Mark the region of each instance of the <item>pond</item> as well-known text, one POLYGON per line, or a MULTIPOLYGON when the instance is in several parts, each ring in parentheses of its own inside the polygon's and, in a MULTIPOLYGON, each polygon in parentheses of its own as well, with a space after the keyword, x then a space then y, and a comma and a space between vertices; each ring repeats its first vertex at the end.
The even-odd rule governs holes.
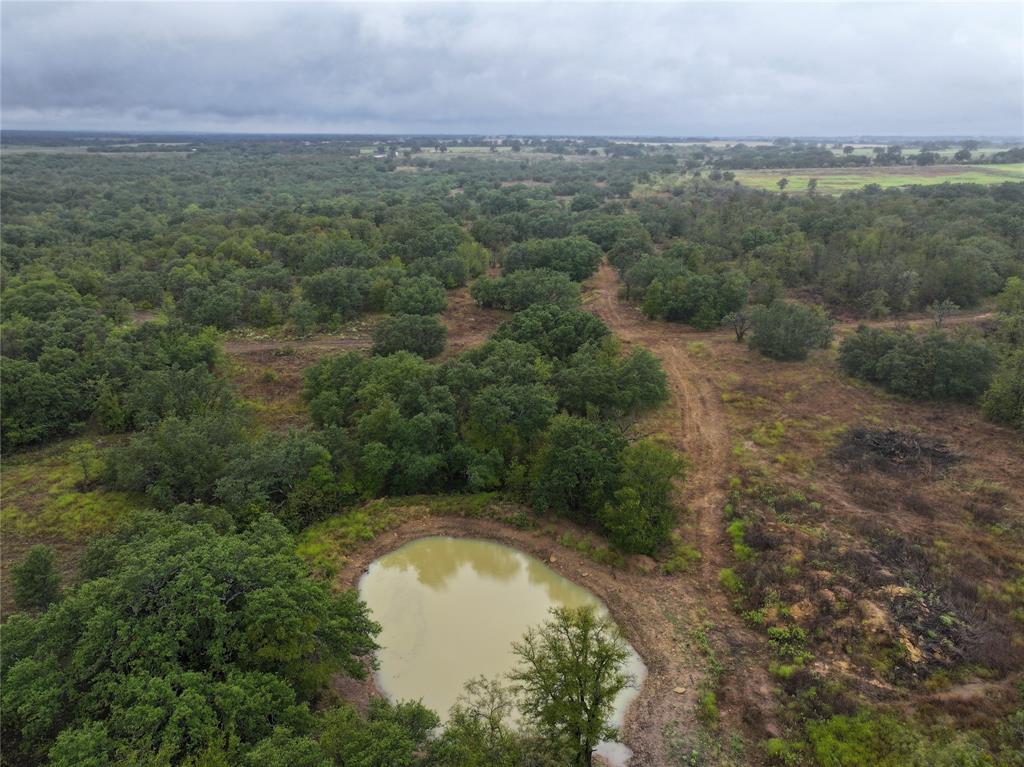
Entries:
MULTIPOLYGON (((605 607, 592 593, 559 575, 537 559, 512 548, 488 541, 445 537, 431 537, 415 540, 372 562, 360 583, 360 593, 383 628, 379 637, 377 684, 391 699, 418 699, 444 717, 469 679, 482 675, 491 678, 507 674, 516 665, 511 643, 520 639, 527 629, 545 622, 552 607, 592 605, 605 614, 605 607)), ((636 678, 636 686, 625 688, 616 700, 615 724, 620 726, 630 701, 637 695, 647 669, 638 655, 631 647, 627 670, 636 678)), ((630 755, 629 749, 618 743, 604 743, 597 751, 614 764, 626 764, 630 755)))

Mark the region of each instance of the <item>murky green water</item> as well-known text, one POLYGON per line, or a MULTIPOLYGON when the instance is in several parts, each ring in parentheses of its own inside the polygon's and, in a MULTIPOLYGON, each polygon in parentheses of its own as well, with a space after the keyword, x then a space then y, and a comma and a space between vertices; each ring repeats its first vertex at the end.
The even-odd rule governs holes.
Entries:
MULTIPOLYGON (((383 628, 380 637, 378 684, 387 695, 396 699, 418 699, 444 717, 461 692, 465 681, 480 675, 491 677, 506 675, 516 663, 511 646, 528 628, 546 621, 551 607, 593 605, 604 611, 604 607, 593 594, 555 573, 539 560, 507 546, 480 540, 431 537, 416 540, 374 561, 360 582, 360 593, 383 628)), ((616 724, 620 724, 629 702, 635 697, 647 669, 632 648, 628 671, 637 679, 637 687, 625 689, 617 701, 616 724)), ((618 744, 604 744, 599 752, 621 764, 628 759, 628 749, 618 744)))

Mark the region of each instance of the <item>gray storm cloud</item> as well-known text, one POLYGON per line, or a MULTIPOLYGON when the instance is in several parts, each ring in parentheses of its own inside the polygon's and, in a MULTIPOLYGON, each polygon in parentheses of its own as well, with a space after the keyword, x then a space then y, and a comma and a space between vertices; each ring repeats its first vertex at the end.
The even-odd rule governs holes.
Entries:
POLYGON ((275 3, 4 3, 2 11, 2 122, 4 128, 163 130, 720 135, 978 134, 1020 136, 1024 131, 1024 7, 1020 4, 796 4, 792 3, 375 5, 275 3))

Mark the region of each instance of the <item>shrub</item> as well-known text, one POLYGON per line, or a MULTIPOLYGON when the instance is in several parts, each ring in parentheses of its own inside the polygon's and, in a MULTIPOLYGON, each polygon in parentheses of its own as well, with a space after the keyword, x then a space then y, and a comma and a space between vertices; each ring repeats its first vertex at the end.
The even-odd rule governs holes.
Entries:
POLYGON ((577 307, 580 301, 579 286, 566 274, 548 269, 526 269, 501 277, 482 277, 476 280, 471 287, 471 294, 480 306, 515 311, 520 311, 534 304, 552 304, 564 308, 577 307))
POLYGON ((975 402, 990 384, 996 358, 985 343, 969 338, 957 338, 937 330, 922 334, 862 328, 841 343, 839 356, 842 369, 850 375, 880 385, 892 392, 915 399, 945 399, 968 402, 975 402))
POLYGON ((373 335, 374 342, 373 353, 380 355, 387 355, 400 351, 408 351, 427 359, 438 355, 444 350, 447 334, 445 326, 435 317, 410 314, 402 314, 385 318, 375 327, 373 335))
POLYGON ((746 303, 748 286, 745 276, 738 272, 727 272, 720 275, 686 273, 663 282, 659 278, 650 284, 645 293, 643 311, 650 317, 688 323, 705 330, 719 326, 726 315, 739 309, 746 303))
POLYGON ((14 599, 19 608, 42 610, 58 600, 60 593, 60 577, 56 570, 54 550, 47 545, 37 545, 30 549, 24 560, 11 568, 14 599))
POLYGON ((448 306, 443 285, 435 278, 428 276, 403 278, 392 292, 387 303, 388 310, 394 314, 431 315, 442 312, 448 306))
POLYGON ((576 281, 584 280, 595 272, 602 259, 602 251, 595 243, 584 237, 575 236, 559 239, 534 239, 512 245, 503 260, 505 271, 509 273, 525 269, 545 268, 564 273, 576 281))
POLYGON ((981 404, 983 414, 990 421, 1007 424, 1019 429, 1024 429, 1024 350, 1018 350, 1003 360, 994 375, 987 391, 982 395, 981 404))
POLYGON ((778 301, 770 305, 756 307, 751 313, 752 336, 749 342, 751 347, 773 359, 784 361, 797 361, 806 359, 811 349, 818 348, 827 348, 831 343, 833 336, 832 321, 821 308, 778 301))
POLYGON ((542 354, 562 359, 568 357, 587 343, 601 341, 610 334, 607 326, 599 319, 589 312, 545 304, 535 304, 518 313, 510 320, 502 324, 493 335, 494 340, 508 339, 534 345, 542 354))

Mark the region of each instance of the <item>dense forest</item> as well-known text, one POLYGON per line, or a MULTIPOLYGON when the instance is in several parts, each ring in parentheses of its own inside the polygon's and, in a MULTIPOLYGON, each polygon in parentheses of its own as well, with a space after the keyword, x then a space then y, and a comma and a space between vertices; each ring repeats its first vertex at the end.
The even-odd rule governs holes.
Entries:
MULTIPOLYGON (((833 343, 837 320, 866 323, 839 340, 842 373, 905 399, 964 403, 1007 428, 1024 428, 1024 184, 939 186, 802 196, 746 189, 721 173, 690 176, 671 193, 637 192, 650 178, 666 172, 915 162, 938 147, 917 146, 917 160, 890 150, 871 157, 805 141, 732 148, 580 139, 535 139, 497 146, 482 140, 173 140, 109 146, 82 136, 73 152, 19 151, 5 154, 2 172, 2 439, 11 455, 76 435, 103 436, 105 447, 83 456, 86 483, 134 497, 147 511, 89 543, 69 584, 58 585, 51 552, 35 548, 16 573, 20 612, 4 623, 3 761, 12 765, 534 765, 575 763, 581 749, 555 713, 508 728, 506 691, 476 681, 445 724, 420 704, 375 702, 365 714, 328 696, 331 675, 364 676, 378 627, 353 591, 335 592, 296 555, 294 536, 343 510, 389 495, 493 493, 544 519, 567 519, 609 542, 608 558, 681 556, 672 486, 688 471, 681 455, 633 426, 671 398, 661 361, 641 345, 622 343, 585 304, 585 285, 606 261, 616 270, 624 299, 645 317, 707 331, 727 327, 767 360, 797 363, 833 343), (229 378, 225 334, 252 331, 292 339, 337 332, 355 319, 373 323, 373 348, 326 355, 304 370, 302 395, 310 422, 302 429, 267 429, 229 378), (439 318, 462 287, 479 306, 508 313, 485 343, 446 356, 446 328, 439 318), (978 325, 953 322, 966 310, 986 314, 978 325)), ((768 754, 778 764, 855 765, 827 757, 833 740, 853 742, 869 724, 852 710, 819 710, 795 693, 806 750, 768 754)), ((902 743, 920 764, 1019 764, 1020 716, 983 761, 939 761, 953 753, 902 743)), ((977 652, 969 661, 1009 673, 1017 661, 990 663, 977 652)), ((771 639, 795 656, 793 635, 771 639)))

